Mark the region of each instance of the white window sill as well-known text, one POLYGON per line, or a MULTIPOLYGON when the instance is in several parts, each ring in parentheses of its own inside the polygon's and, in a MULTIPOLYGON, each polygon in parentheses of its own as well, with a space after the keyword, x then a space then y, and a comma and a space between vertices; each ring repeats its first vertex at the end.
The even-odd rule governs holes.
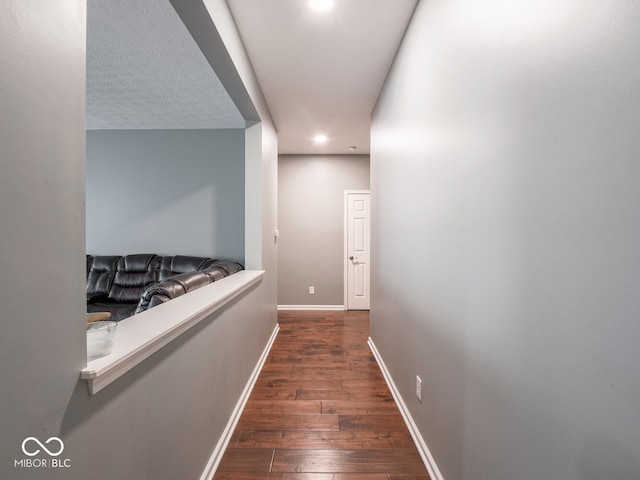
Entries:
POLYGON ((202 320, 262 280, 265 271, 241 271, 149 310, 119 322, 116 331, 114 347, 109 355, 90 361, 81 372, 80 377, 88 381, 90 394, 94 395, 202 320))

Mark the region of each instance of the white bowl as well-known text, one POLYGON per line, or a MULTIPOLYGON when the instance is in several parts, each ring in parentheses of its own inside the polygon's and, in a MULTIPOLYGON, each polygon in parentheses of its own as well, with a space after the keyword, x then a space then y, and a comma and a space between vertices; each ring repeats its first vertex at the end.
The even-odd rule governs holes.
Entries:
POLYGON ((117 322, 113 321, 98 321, 87 324, 87 353, 88 361, 102 357, 111 353, 114 342, 117 322))

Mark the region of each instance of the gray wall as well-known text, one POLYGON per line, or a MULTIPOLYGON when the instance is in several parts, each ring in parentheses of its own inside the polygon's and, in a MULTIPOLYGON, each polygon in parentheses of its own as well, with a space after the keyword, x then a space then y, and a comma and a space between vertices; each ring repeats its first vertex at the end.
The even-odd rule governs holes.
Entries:
POLYGON ((373 114, 371 162, 373 214, 372 336, 446 480, 640 479, 640 294, 640 135, 639 3, 630 1, 534 0, 472 2, 435 0, 420 2, 373 114), (416 373, 424 380, 423 403, 417 403, 414 391, 416 373))
POLYGON ((42 472, 15 469, 13 460, 24 457, 20 445, 27 436, 36 436, 43 440, 60 434, 63 416, 81 369, 86 364, 84 274, 84 177, 85 43, 86 1, 66 2, 63 8, 58 2, 9 0, 1 2, 0 57, 0 207, 0 314, 3 323, 0 338, 0 479, 46 478, 42 472))
POLYGON ((248 293, 200 323, 93 397, 89 396, 86 381, 79 381, 73 391, 63 418, 61 434, 66 446, 64 455, 71 459, 73 471, 59 478, 136 479, 198 479, 219 439, 274 326, 268 316, 262 315, 259 307, 266 286, 262 283, 248 293), (241 344, 242 354, 237 353, 241 344))
POLYGON ((274 326, 277 322, 277 270, 278 246, 274 239, 274 233, 278 224, 277 198, 278 146, 277 132, 267 104, 237 29, 226 0, 170 0, 196 40, 232 98, 247 121, 245 136, 246 165, 245 170, 245 261, 247 268, 265 270, 262 314, 269 317, 274 326), (210 21, 214 24, 216 31, 208 35, 210 21), (257 112, 259 119, 257 123, 253 112, 257 112))
POLYGON ((176 254, 206 256, 244 261, 244 130, 100 130, 87 132, 86 202, 87 218, 87 252, 94 254, 122 254, 148 252, 171 255, 176 254))
MULTIPOLYGON (((0 68, 2 72, 0 122, 0 262, 5 274, 0 279, 0 315, 4 328, 0 343, 0 479, 152 479, 199 478, 236 402, 275 325, 276 311, 275 284, 277 276, 275 266, 243 300, 233 302, 170 344, 92 398, 78 375, 85 364, 85 163, 84 93, 86 2, 12 1, 0 2, 1 31, 0 68), (28 435, 44 439, 58 435, 66 442, 63 456, 71 461, 70 469, 15 469, 14 459, 24 458, 20 445, 28 435)), ((275 173, 277 169, 277 139, 268 112, 261 107, 263 121, 255 153, 262 159, 260 195, 251 196, 252 208, 261 212, 247 225, 262 238, 270 238, 262 247, 265 267, 275 264, 275 247, 270 233, 275 225, 275 173)), ((233 23, 225 3, 218 4, 217 27, 224 31, 215 51, 223 52, 222 43, 233 44, 233 23)), ((261 91, 250 86, 251 100, 264 105, 261 91)), ((247 57, 237 45, 232 51, 237 58, 247 57)), ((252 86, 256 81, 243 69, 252 86)))
POLYGON ((343 285, 344 245, 344 190, 369 190, 369 155, 280 155, 279 160, 279 228, 280 232, 278 260, 279 264, 278 305, 344 305, 343 285), (315 295, 308 294, 309 286, 315 286, 315 295))

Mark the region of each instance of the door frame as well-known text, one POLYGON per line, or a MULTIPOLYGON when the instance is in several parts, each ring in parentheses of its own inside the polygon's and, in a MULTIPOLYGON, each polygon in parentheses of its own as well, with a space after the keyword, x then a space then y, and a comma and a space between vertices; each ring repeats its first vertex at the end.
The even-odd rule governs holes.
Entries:
MULTIPOLYGON (((344 310, 348 311, 348 264, 347 260, 348 256, 348 194, 371 194, 371 190, 344 190, 344 196, 343 200, 344 206, 343 235, 343 296, 344 310)), ((369 225, 371 222, 371 209, 369 215, 369 225)), ((371 271, 369 264, 369 275, 371 271)), ((370 259, 369 263, 371 263, 370 259)))

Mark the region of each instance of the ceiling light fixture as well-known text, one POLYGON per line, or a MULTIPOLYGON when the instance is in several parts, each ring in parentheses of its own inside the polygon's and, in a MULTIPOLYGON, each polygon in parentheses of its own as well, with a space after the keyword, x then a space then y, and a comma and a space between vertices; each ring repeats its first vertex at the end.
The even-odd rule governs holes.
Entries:
POLYGON ((328 138, 326 135, 322 134, 317 134, 313 139, 314 143, 319 144, 323 144, 327 143, 328 139, 328 138))
POLYGON ((355 152, 357 148, 356 146, 349 146, 348 149, 348 151, 353 152, 355 152))
POLYGON ((309 0, 309 6, 314 10, 317 12, 322 13, 327 11, 331 9, 334 5, 334 0, 309 0))

